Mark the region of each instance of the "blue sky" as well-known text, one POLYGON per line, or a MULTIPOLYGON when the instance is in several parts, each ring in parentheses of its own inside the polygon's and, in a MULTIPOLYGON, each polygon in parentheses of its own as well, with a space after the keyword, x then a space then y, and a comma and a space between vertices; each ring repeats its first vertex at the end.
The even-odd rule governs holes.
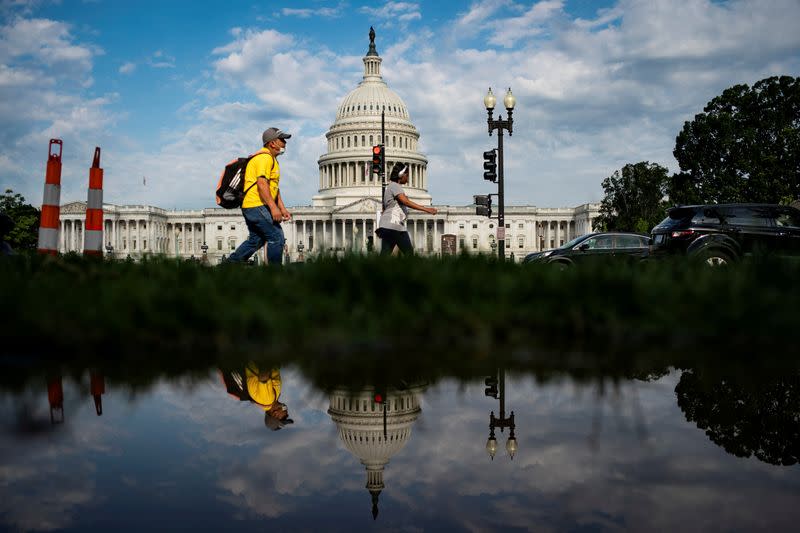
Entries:
POLYGON ((102 147, 106 203, 147 204, 168 208, 200 208, 213 206, 213 187, 226 161, 259 148, 260 131, 274 125, 295 134, 282 161, 282 192, 288 205, 308 205, 318 186, 317 158, 325 152, 325 136, 340 101, 361 81, 370 25, 375 27, 384 78, 406 103, 429 161, 429 190, 436 204, 467 205, 473 194, 491 191, 491 184, 482 180, 482 152, 496 145, 496 137, 488 138, 482 99, 489 85, 499 94, 509 85, 517 98, 513 138, 506 138, 506 203, 547 207, 572 206, 602 198, 601 180, 626 164, 647 160, 678 171, 672 152, 678 130, 726 87, 781 74, 800 76, 800 3, 796 0, 578 0, 360 3, 312 0, 283 5, 245 1, 0 0, 0 187, 22 193, 33 205, 40 205, 48 141, 52 136, 65 140, 61 201, 85 200, 93 147, 102 147))

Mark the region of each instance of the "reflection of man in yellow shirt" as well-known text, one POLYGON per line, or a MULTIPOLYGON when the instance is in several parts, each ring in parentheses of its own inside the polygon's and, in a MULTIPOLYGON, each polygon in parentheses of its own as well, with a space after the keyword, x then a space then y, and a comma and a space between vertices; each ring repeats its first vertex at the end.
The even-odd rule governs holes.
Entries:
POLYGON ((288 410, 285 404, 279 401, 282 383, 279 369, 261 370, 255 363, 251 362, 246 367, 243 375, 236 371, 230 372, 223 372, 223 379, 229 393, 243 401, 247 400, 260 406, 265 412, 265 425, 272 430, 279 430, 285 425, 293 422, 288 416, 288 410))

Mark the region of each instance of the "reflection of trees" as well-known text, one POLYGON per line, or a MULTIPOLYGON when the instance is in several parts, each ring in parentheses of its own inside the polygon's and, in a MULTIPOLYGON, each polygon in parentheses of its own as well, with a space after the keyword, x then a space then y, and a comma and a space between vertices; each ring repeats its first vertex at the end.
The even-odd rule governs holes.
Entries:
POLYGON ((796 372, 777 377, 748 376, 744 379, 732 379, 717 375, 709 376, 695 370, 688 370, 683 373, 676 388, 677 402, 689 422, 696 422, 698 428, 703 429, 712 441, 737 457, 748 457, 752 455, 765 462, 777 465, 794 465, 800 458, 800 373, 796 372))

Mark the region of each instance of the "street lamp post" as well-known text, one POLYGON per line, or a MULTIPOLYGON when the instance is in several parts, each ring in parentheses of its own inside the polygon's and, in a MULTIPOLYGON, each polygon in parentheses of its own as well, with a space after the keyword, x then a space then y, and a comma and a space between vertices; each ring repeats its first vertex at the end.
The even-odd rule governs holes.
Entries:
MULTIPOLYGON (((505 374, 503 369, 499 369, 498 390, 494 391, 499 393, 496 396, 490 393, 491 389, 487 389, 487 395, 491 395, 495 397, 499 397, 499 407, 500 405, 499 417, 495 416, 494 411, 490 411, 489 437, 486 445, 486 449, 492 461, 497 451, 497 440, 495 434, 495 429, 499 428, 501 432, 506 428, 510 429, 509 437, 506 444, 506 449, 512 461, 517 449, 517 442, 514 431, 515 427, 514 412, 512 411, 509 417, 505 417, 505 374)), ((487 385, 492 382, 494 378, 488 378, 487 385)))
POLYGON ((298 256, 298 261, 303 263, 304 259, 303 254, 304 246, 302 240, 299 242, 297 246, 298 256))
POLYGON ((204 264, 208 264, 208 258, 207 254, 209 246, 204 241, 201 247, 200 246, 202 253, 202 263, 204 264))
POLYGON ((504 198, 504 169, 503 146, 503 129, 507 130, 510 137, 513 133, 513 119, 512 115, 515 104, 515 99, 509 87, 503 101, 507 112, 507 120, 503 120, 502 115, 499 115, 497 120, 493 120, 493 112, 496 102, 496 98, 493 94, 490 87, 487 94, 484 98, 484 102, 488 115, 487 119, 489 136, 491 136, 494 129, 498 131, 498 221, 497 241, 499 241, 498 256, 501 261, 504 259, 505 241, 504 198))
POLYGON ((108 256, 109 259, 113 259, 113 247, 110 243, 105 246, 108 256))

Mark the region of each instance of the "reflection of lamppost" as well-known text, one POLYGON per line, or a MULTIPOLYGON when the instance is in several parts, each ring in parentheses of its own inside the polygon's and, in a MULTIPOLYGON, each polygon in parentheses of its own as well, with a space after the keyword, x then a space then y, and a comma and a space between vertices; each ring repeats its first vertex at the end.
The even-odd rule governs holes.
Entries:
POLYGON ((507 130, 510 137, 513 132, 513 119, 512 115, 515 104, 515 99, 509 87, 503 101, 507 111, 508 116, 508 120, 503 120, 502 115, 498 116, 498 120, 493 120, 493 112, 496 102, 496 98, 493 94, 490 87, 487 94, 484 98, 485 107, 488 113, 488 132, 491 137, 493 130, 498 130, 498 172, 497 176, 498 188, 498 223, 499 257, 501 261, 504 259, 505 247, 504 196, 503 145, 503 129, 507 130))
POLYGON ((303 253, 304 247, 302 239, 297 245, 298 257, 298 261, 303 262, 304 260, 303 253))
POLYGON ((486 445, 486 449, 492 461, 497 451, 497 440, 495 434, 495 429, 499 428, 501 432, 507 427, 511 430, 506 445, 506 449, 512 461, 517 449, 517 441, 514 433, 515 429, 514 412, 512 411, 509 417, 505 417, 505 374, 503 369, 499 369, 499 379, 495 377, 486 378, 485 382, 487 386, 485 394, 490 397, 499 398, 500 410, 499 417, 495 417, 494 411, 490 411, 490 422, 489 426, 490 432, 486 445))

